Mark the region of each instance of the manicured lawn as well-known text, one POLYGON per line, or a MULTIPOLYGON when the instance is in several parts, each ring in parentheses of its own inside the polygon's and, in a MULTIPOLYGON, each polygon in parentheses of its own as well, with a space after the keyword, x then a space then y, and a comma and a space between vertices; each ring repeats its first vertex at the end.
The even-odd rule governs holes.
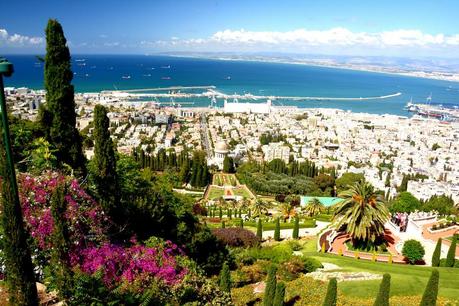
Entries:
MULTIPOLYGON (((316 226, 315 220, 309 219, 301 222, 300 221, 299 227, 302 228, 312 228, 316 226)), ((274 230, 275 228, 275 222, 268 222, 270 223, 263 222, 263 230, 265 231, 270 230, 274 230)), ((293 229, 294 225, 294 223, 285 223, 281 221, 280 224, 280 228, 283 229, 293 229)), ((257 222, 253 221, 248 221, 250 222, 244 222, 244 226, 256 228, 257 226, 257 222)))
POLYGON ((239 196, 241 196, 245 198, 250 198, 251 196, 245 188, 241 187, 235 187, 237 188, 233 188, 232 190, 234 194, 234 195, 239 196))
POLYGON ((211 188, 208 194, 208 198, 211 199, 216 199, 223 196, 224 194, 224 189, 212 187, 209 188, 211 188))
MULTIPOLYGON (((391 273, 391 295, 407 296, 408 295, 422 295, 431 272, 432 268, 428 267, 381 263, 375 263, 370 261, 360 260, 328 254, 323 254, 312 251, 304 250, 305 255, 311 256, 322 262, 326 262, 335 264, 341 267, 345 271, 366 271, 380 274, 387 273, 391 273)), ((449 268, 439 268, 440 274, 440 285, 439 296, 459 301, 459 269, 449 268)), ((345 295, 360 297, 370 297, 375 296, 378 290, 380 281, 351 281, 339 283, 339 287, 345 295)))

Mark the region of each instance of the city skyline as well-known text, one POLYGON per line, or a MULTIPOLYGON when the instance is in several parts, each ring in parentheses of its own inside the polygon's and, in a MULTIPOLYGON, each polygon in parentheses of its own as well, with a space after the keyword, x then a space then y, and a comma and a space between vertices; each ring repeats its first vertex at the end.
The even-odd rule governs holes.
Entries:
POLYGON ((74 54, 151 54, 165 52, 273 52, 336 55, 419 57, 458 57, 459 52, 459 23, 453 13, 459 9, 459 5, 453 1, 442 1, 438 3, 407 1, 400 3, 393 1, 375 4, 368 4, 353 0, 344 4, 334 1, 322 4, 294 1, 287 1, 281 4, 268 0, 261 5, 254 1, 195 1, 191 3, 182 1, 160 1, 153 3, 146 1, 137 1, 135 6, 126 3, 101 1, 96 2, 80 1, 76 4, 47 1, 37 6, 30 1, 20 4, 9 1, 2 7, 10 14, 5 14, 0 23, 0 52, 6 54, 44 53, 44 26, 48 18, 57 18, 65 26, 69 46, 74 54), (17 18, 16 10, 21 12, 21 18, 17 18))

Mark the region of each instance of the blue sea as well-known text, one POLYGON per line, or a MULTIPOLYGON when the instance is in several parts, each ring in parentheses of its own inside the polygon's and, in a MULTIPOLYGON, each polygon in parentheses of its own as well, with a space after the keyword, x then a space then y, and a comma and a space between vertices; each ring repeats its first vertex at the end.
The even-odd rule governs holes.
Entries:
MULTIPOLYGON (((313 107, 336 108, 358 112, 385 114, 409 115, 403 108, 410 99, 419 103, 425 102, 428 96, 432 94, 432 103, 450 107, 459 105, 459 83, 387 74, 302 65, 260 62, 218 60, 157 56, 135 55, 76 55, 72 57, 73 83, 77 92, 94 92, 117 89, 121 90, 177 86, 216 86, 216 90, 229 94, 237 93, 239 94, 250 93, 254 95, 275 96, 349 97, 381 96, 401 92, 402 95, 388 99, 365 101, 282 101, 282 105, 294 105, 304 108, 313 107)), ((34 55, 12 55, 6 57, 14 64, 15 72, 13 76, 5 79, 5 86, 26 87, 37 89, 43 88, 43 65, 34 55)), ((208 106, 210 102, 208 99, 193 99, 194 106, 208 106)), ((222 105, 224 101, 217 101, 217 105, 222 105)))

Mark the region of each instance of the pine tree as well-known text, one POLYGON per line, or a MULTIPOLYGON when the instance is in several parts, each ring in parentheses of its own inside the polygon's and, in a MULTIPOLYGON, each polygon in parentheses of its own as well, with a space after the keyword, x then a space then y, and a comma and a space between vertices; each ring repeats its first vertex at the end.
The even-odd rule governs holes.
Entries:
POLYGON ((299 238, 299 219, 297 215, 295 218, 294 226, 292 234, 292 238, 297 239, 299 238))
POLYGON ((275 295, 274 300, 272 305, 275 306, 282 306, 284 305, 285 289, 285 285, 283 282, 279 282, 276 287, 275 295))
POLYGON ((44 83, 46 91, 46 104, 40 112, 40 122, 49 142, 54 146, 56 150, 55 154, 58 162, 67 164, 73 168, 79 174, 85 174, 85 158, 82 151, 82 141, 76 126, 76 117, 74 95, 74 88, 71 82, 73 78, 73 74, 71 70, 70 54, 62 27, 58 21, 51 19, 48 22, 46 30, 46 50, 44 74, 44 83))
POLYGON ((261 240, 262 242, 262 234, 263 232, 262 227, 262 223, 261 219, 258 219, 257 226, 257 231, 256 235, 260 242, 261 240))
POLYGON ((276 284, 277 282, 276 277, 277 269, 274 265, 269 268, 269 269, 267 277, 264 295, 263 300, 263 305, 266 306, 272 306, 273 304, 276 291, 276 284))
MULTIPOLYGON (((18 190, 15 171, 14 167, 9 168, 7 161, 7 154, 12 155, 11 151, 7 153, 7 149, 6 142, 10 143, 10 137, 7 122, 2 122, 0 130, 2 137, 0 145, 0 183, 2 210, 0 215, 2 228, 2 250, 6 273, 6 282, 9 294, 9 301, 11 305, 38 305, 38 300, 31 254, 27 242, 27 234, 23 222, 23 216, 18 194, 18 190)), ((1 110, 6 112, 8 110, 1 110)))
POLYGON ((329 282, 325 299, 324 298, 323 306, 336 306, 337 300, 337 282, 336 278, 332 278, 329 282))
POLYGON ((72 296, 73 280, 73 274, 70 265, 69 255, 71 242, 69 237, 67 220, 65 216, 67 208, 67 204, 65 198, 65 190, 62 184, 56 187, 51 196, 51 211, 54 223, 53 237, 52 238, 53 244, 51 260, 51 264, 52 270, 59 296, 62 299, 68 299, 72 296))
POLYGON ((431 274, 421 300, 420 306, 435 306, 436 304, 437 297, 438 293, 439 277, 439 272, 437 269, 433 269, 431 274))
POLYGON ((442 240, 440 237, 437 242, 436 247, 433 253, 432 258, 432 267, 439 267, 440 263, 441 252, 442 240))
POLYGON ((110 124, 107 115, 107 109, 101 105, 96 105, 94 109, 94 157, 93 162, 95 168, 92 175, 94 179, 94 183, 96 190, 96 194, 105 212, 116 220, 120 217, 116 214, 119 198, 118 193, 119 195, 118 179, 116 171, 116 159, 112 140, 110 136, 109 128, 110 124))
POLYGON ((446 267, 454 267, 455 261, 456 250, 457 240, 457 235, 454 235, 450 246, 447 254, 446 263, 446 267))
POLYGON ((274 235, 274 239, 275 241, 279 241, 281 240, 280 235, 280 221, 279 216, 276 220, 275 227, 274 235))
POLYGON ((228 265, 227 262, 225 262, 220 273, 219 280, 219 285, 221 290, 227 292, 231 292, 231 279, 230 270, 228 265))
POLYGON ((390 288, 390 282, 391 276, 387 273, 383 275, 383 278, 379 288, 379 292, 376 299, 374 303, 374 306, 389 306, 390 288))

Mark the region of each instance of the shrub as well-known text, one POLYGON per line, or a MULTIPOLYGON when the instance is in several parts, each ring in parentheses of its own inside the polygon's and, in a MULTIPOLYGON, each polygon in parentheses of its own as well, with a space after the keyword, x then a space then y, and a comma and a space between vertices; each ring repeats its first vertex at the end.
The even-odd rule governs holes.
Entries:
POLYGON ((217 237, 217 239, 224 243, 225 245, 235 247, 252 247, 258 245, 259 240, 254 233, 249 230, 243 228, 237 227, 228 228, 214 229, 212 230, 213 234, 217 237))
POLYGON ((404 244, 402 250, 402 255, 407 259, 410 264, 414 264, 422 260, 424 255, 425 255, 425 251, 424 248, 420 242, 416 240, 406 240, 404 244))
POLYGON ((257 226, 257 231, 256 235, 261 242, 263 238, 262 237, 263 230, 262 229, 262 223, 261 219, 258 219, 257 226))
POLYGON ((435 306, 436 304, 437 297, 438 293, 439 277, 439 271, 435 268, 432 272, 424 292, 422 298, 420 305, 421 306, 435 306))
POLYGON ((278 274, 283 280, 290 281, 295 279, 299 277, 301 273, 307 273, 312 272, 322 267, 322 264, 318 261, 312 258, 306 257, 296 256, 292 256, 288 261, 282 262, 279 266, 278 274))
POLYGON ((446 263, 446 267, 453 267, 455 264, 456 246, 457 244, 457 237, 455 234, 454 236, 447 254, 446 263))
POLYGON ((435 249, 432 256, 432 267, 439 267, 440 265, 441 247, 442 243, 442 239, 440 238, 439 238, 436 245, 435 249))
POLYGON ((379 288, 379 292, 376 299, 374 303, 374 306, 389 306, 390 288, 390 282, 391 276, 387 273, 383 275, 383 278, 379 288))
POLYGON ((277 270, 275 266, 271 266, 268 272, 268 276, 267 277, 265 290, 263 300, 263 305, 266 306, 272 306, 274 300, 277 282, 276 279, 276 274, 277 270))
POLYGON ((337 298, 337 282, 336 278, 331 278, 328 284, 327 291, 327 293, 323 303, 323 306, 336 306, 337 298))
POLYGON ((198 203, 197 203, 195 204, 194 204, 192 209, 193 213, 193 214, 202 216, 206 216, 208 215, 208 211, 207 208, 198 203))
POLYGON ((294 239, 298 239, 299 237, 299 219, 297 215, 295 218, 294 228, 292 234, 292 238, 294 239))

